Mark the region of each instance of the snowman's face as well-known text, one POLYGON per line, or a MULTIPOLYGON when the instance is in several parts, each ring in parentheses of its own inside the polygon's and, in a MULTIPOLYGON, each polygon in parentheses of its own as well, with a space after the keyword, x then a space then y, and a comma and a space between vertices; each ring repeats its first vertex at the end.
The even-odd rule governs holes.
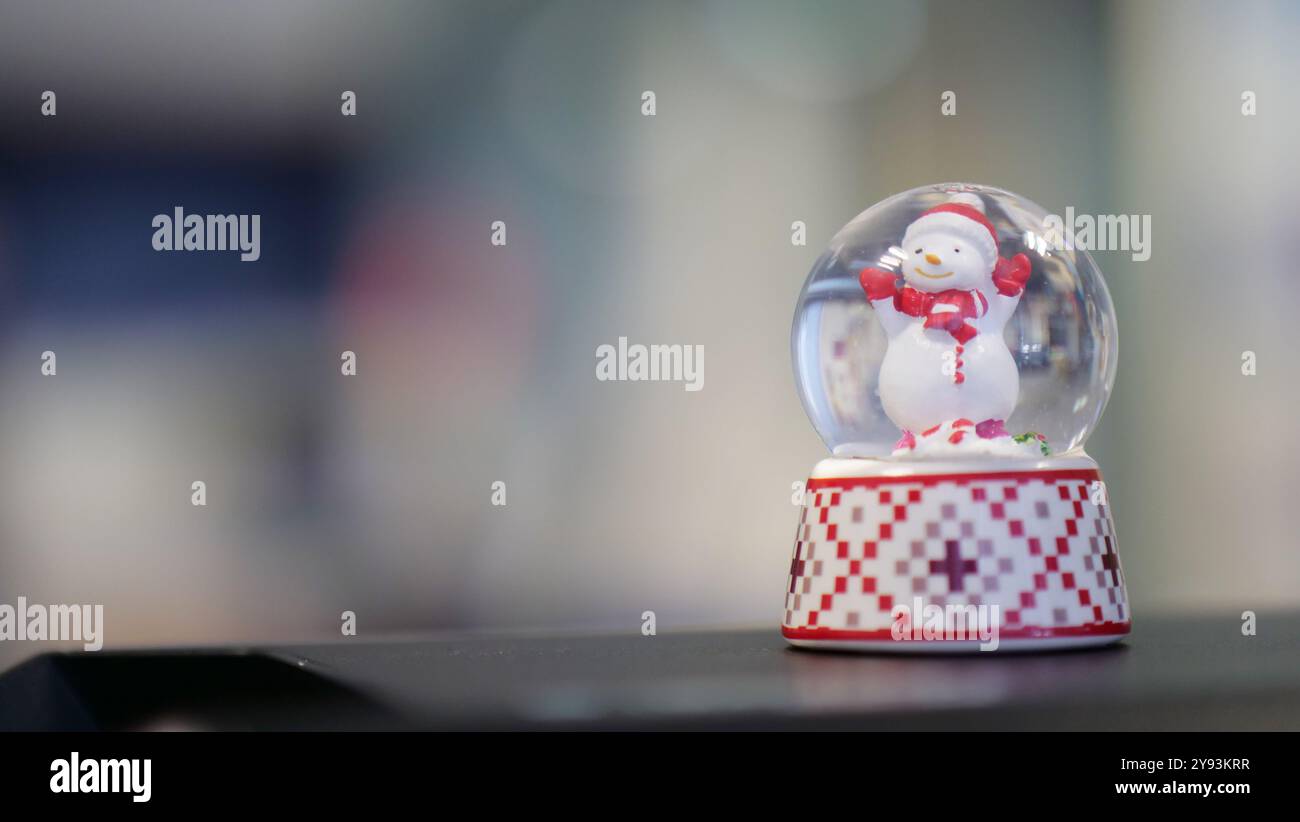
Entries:
POLYGON ((909 257, 903 261, 904 277, 909 285, 922 291, 937 292, 951 289, 972 290, 981 286, 990 272, 977 249, 963 238, 941 230, 930 230, 907 236, 903 247, 909 257))

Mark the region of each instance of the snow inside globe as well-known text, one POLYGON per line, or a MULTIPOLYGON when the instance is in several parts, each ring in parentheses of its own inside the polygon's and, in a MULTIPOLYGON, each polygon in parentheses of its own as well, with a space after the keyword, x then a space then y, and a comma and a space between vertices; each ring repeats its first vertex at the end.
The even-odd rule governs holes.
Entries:
POLYGON ((914 459, 931 457, 1060 455, 1079 452, 1101 415, 1114 380, 1117 350, 1116 322, 1108 290, 1093 259, 1062 236, 1061 226, 1041 206, 1007 191, 979 184, 940 184, 906 191, 867 209, 837 233, 808 276, 798 302, 792 336, 796 382, 805 411, 834 456, 914 459))

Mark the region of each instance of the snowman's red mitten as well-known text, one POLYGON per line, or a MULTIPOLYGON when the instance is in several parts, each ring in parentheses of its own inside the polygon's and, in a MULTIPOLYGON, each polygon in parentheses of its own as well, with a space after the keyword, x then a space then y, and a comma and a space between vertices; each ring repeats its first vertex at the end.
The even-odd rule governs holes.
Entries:
POLYGON ((873 301, 888 298, 894 298, 898 291, 896 284, 897 274, 874 268, 864 268, 860 275, 860 283, 869 301, 873 301))
POLYGON ((993 282, 999 293, 1005 296, 1017 296, 1022 293, 1031 273, 1031 266, 1028 258, 1025 254, 1021 253, 1008 260, 1004 258, 999 258, 993 273, 993 282))

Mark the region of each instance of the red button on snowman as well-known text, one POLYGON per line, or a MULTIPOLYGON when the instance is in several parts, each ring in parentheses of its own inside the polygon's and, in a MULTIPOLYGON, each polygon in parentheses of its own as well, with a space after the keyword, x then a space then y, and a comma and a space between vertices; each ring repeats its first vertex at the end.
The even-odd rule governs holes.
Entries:
POLYGON ((896 456, 922 451, 936 456, 954 452, 1024 454, 1022 436, 1011 440, 1004 423, 1015 407, 1019 390, 1018 369, 1001 335, 1030 277, 1030 261, 1023 253, 1008 259, 999 257, 997 231, 985 215, 984 203, 977 194, 964 192, 927 211, 909 225, 901 242, 903 287, 899 288, 896 272, 865 268, 859 280, 890 341, 879 374, 879 391, 884 410, 904 434, 895 447, 896 456))

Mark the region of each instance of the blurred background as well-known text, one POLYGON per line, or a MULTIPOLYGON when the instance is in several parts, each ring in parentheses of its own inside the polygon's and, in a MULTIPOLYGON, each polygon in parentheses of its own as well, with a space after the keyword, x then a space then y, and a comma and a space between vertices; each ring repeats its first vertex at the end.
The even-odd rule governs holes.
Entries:
MULTIPOLYGON (((952 179, 986 183, 1021 193, 1055 212, 1152 214, 1151 260, 1099 252, 1121 324, 1119 379, 1090 449, 1107 475, 1134 613, 1295 607, 1300 599, 1294 496, 1300 484, 1300 439, 1285 417, 1300 401, 1300 382, 1285 337, 1296 297, 1300 5, 1277 2, 375 2, 3 2, 0 20, 0 602, 104 603, 108 647, 331 639, 351 609, 361 637, 444 629, 639 629, 642 611, 655 610, 659 628, 778 624, 797 511, 791 489, 826 452, 800 407, 790 374, 789 329, 800 284, 832 235, 865 207, 903 189, 952 179), (241 264, 236 253, 154 253, 150 220, 180 204, 190 213, 261 213, 262 260, 241 264), (693 393, 674 383, 596 381, 595 349, 618 340, 705 346, 705 390, 693 393), (340 116, 342 91, 356 91, 358 117, 340 116), (342 351, 357 352, 358 376, 340 376, 342 351), (792 221, 807 222, 808 246, 790 244, 792 221), (957 117, 940 116, 940 94, 956 92, 957 117), (39 114, 45 89, 57 92, 57 117, 39 114), (43 351, 57 352, 57 377, 40 375, 43 351), (190 505, 193 481, 207 482, 207 507, 190 505), (508 245, 490 245, 492 221, 506 222, 508 245), (1241 375, 1242 352, 1257 352, 1258 375, 1241 375), (641 116, 644 90, 656 92, 657 116, 641 116), (1258 116, 1241 115, 1244 90, 1256 93, 1258 116), (507 505, 491 505, 495 481, 506 483, 507 505)), ((0 642, 0 668, 50 646, 0 642)))

